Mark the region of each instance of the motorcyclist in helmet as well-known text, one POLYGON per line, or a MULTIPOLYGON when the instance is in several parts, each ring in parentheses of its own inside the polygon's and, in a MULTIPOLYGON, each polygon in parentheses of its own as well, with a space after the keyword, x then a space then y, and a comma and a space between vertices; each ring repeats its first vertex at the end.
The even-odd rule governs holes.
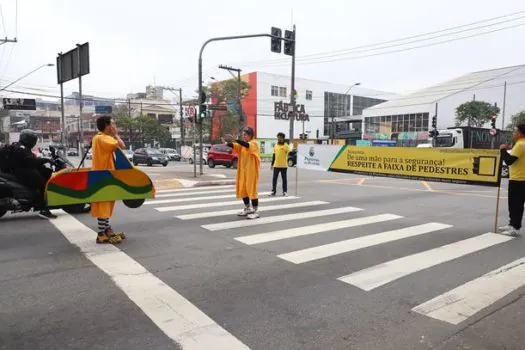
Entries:
POLYGON ((32 153, 32 149, 35 147, 38 140, 38 133, 29 129, 25 129, 20 132, 19 142, 13 144, 13 150, 9 158, 9 167, 13 173, 22 184, 38 192, 38 199, 37 206, 40 209, 39 216, 46 219, 56 218, 56 216, 50 212, 46 205, 44 194, 46 184, 52 174, 52 170, 44 165, 52 162, 48 159, 44 158, 38 158, 32 153))

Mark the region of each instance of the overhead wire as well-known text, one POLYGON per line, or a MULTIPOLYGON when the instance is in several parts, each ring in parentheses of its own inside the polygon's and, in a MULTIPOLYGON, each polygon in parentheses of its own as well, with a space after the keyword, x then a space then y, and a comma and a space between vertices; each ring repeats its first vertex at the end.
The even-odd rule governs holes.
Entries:
MULTIPOLYGON (((408 40, 418 38, 454 30, 471 26, 482 23, 484 23, 525 13, 525 10, 522 10, 499 16, 473 22, 461 25, 424 33, 375 43, 371 44, 362 45, 350 48, 304 55, 295 58, 299 61, 311 58, 326 58, 327 55, 351 53, 355 51, 359 52, 360 49, 369 48, 408 40)), ((274 63, 289 62, 285 59, 275 59, 273 60, 263 60, 247 62, 240 62, 237 64, 248 64, 246 65, 261 63, 274 63)), ((454 35, 466 31, 472 30, 516 20, 522 17, 513 19, 476 28, 472 28, 454 33, 444 34, 447 35, 454 35)), ((408 44, 406 43, 401 43, 403 44, 397 44, 400 46, 408 44)), ((429 40, 427 38, 420 40, 429 40)))

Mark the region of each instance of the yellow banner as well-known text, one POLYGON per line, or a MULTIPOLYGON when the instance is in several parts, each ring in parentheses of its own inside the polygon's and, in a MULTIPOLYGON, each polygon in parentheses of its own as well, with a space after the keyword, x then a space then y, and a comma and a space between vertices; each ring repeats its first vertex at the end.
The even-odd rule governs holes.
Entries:
POLYGON ((448 149, 385 147, 367 147, 343 146, 330 166, 329 171, 413 179, 464 184, 472 184, 488 186, 499 186, 501 177, 501 163, 499 150, 489 149, 485 150, 473 149, 448 149))

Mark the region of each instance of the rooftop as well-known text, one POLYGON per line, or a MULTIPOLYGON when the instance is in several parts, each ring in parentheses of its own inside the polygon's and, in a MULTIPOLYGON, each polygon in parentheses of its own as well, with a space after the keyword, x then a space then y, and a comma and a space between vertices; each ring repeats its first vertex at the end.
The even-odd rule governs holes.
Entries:
POLYGON ((514 66, 494 69, 469 73, 459 77, 415 92, 368 108, 367 110, 371 110, 400 107, 414 105, 423 105, 432 104, 439 101, 444 98, 475 87, 484 83, 501 79, 508 80, 519 75, 523 75, 523 70, 525 70, 525 65, 514 66))

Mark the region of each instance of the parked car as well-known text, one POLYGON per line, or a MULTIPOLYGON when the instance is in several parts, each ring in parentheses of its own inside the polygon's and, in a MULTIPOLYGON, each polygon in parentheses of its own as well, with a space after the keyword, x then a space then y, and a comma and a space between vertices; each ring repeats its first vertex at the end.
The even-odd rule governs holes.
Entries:
POLYGON ((237 169, 238 156, 232 152, 232 148, 224 145, 213 145, 209 151, 207 157, 207 162, 209 167, 213 168, 217 165, 223 165, 229 168, 232 167, 237 169))
MULTIPOLYGON (((203 154, 203 164, 207 164, 208 151, 204 151, 203 154)), ((188 159, 189 163, 192 164, 193 164, 193 155, 191 155, 188 159)), ((197 164, 199 164, 199 154, 200 154, 197 150, 196 154, 197 164)))
POLYGON ((127 159, 131 162, 133 162, 133 152, 129 150, 123 150, 123 152, 127 159))
POLYGON ((75 148, 69 148, 67 151, 67 156, 78 156, 79 154, 77 149, 75 148))
POLYGON ((155 164, 160 164, 164 166, 164 167, 168 165, 168 158, 161 152, 157 149, 149 148, 142 148, 136 150, 133 155, 132 160, 133 164, 136 166, 140 164, 145 164, 148 166, 152 166, 155 164))
POLYGON ((297 162, 297 148, 296 148, 292 150, 291 150, 288 155, 288 166, 291 167, 295 166, 297 162))
POLYGON ((170 161, 181 161, 181 156, 178 152, 177 150, 169 148, 161 148, 160 151, 166 155, 170 161))

